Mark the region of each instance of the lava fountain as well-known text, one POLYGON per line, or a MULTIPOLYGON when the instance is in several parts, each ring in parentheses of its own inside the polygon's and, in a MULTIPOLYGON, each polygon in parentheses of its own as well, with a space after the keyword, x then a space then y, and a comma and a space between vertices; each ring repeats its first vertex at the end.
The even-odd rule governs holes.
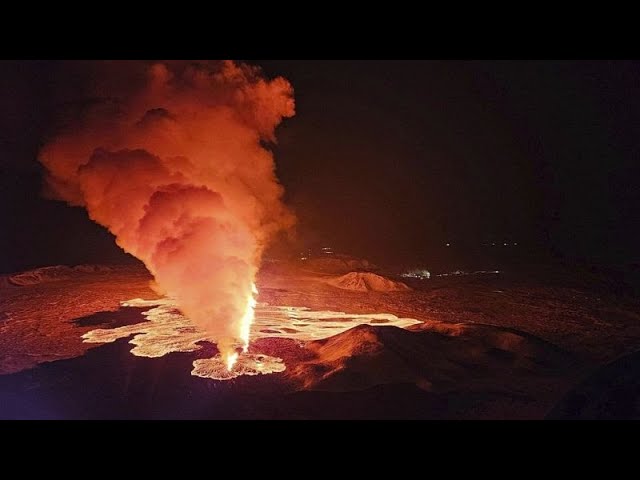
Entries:
MULTIPOLYGON (((251 326, 253 323, 255 316, 255 309, 257 302, 254 296, 258 294, 258 291, 255 283, 252 283, 252 291, 247 300, 245 312, 241 319, 239 336, 242 341, 242 352, 247 354, 249 346, 251 326)), ((236 351, 226 355, 225 361, 227 366, 228 371, 232 371, 233 367, 237 361, 239 353, 236 351)))
POLYGON ((119 246, 142 261, 153 275, 159 292, 174 300, 181 311, 216 343, 229 372, 233 369, 242 353, 247 353, 255 306, 255 280, 263 250, 275 233, 293 225, 294 218, 281 201, 283 189, 276 179, 273 155, 267 146, 275 141, 275 129, 284 117, 294 116, 293 89, 284 78, 266 79, 257 67, 231 62, 127 62, 63 63, 61 71, 73 72, 73 82, 60 82, 61 122, 38 156, 47 171, 46 195, 86 209, 91 219, 109 229, 119 246))

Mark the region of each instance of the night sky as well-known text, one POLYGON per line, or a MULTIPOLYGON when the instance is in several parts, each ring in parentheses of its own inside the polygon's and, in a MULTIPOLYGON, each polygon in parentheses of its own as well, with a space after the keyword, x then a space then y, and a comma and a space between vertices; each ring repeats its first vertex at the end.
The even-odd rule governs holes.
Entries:
MULTIPOLYGON (((307 245, 330 244, 334 249, 384 262, 419 263, 491 249, 480 245, 507 242, 523 258, 534 253, 536 260, 599 263, 629 263, 638 261, 640 189, 635 186, 640 173, 640 63, 619 61, 279 61, 249 60, 262 66, 269 76, 283 75, 293 84, 296 94, 297 115, 279 127, 276 156, 278 175, 286 190, 286 200, 299 217, 297 249, 307 245)), ((56 110, 51 86, 75 80, 54 61, 28 62, 0 61, 0 272, 9 272, 41 265, 132 261, 116 247, 109 232, 89 221, 84 210, 41 198, 42 169, 36 158, 56 110)))

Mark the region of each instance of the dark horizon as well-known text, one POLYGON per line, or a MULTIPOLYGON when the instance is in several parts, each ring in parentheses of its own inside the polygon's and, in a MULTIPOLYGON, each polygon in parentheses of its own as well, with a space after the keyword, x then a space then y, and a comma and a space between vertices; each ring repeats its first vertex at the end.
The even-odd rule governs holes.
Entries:
MULTIPOLYGON (((510 249, 505 256, 591 263, 638 263, 637 245, 639 235, 637 186, 640 116, 640 62, 622 61, 248 61, 261 66, 269 76, 285 76, 295 88, 296 116, 285 121, 277 130, 278 144, 274 146, 278 177, 285 188, 285 200, 299 216, 298 243, 292 250, 308 245, 327 244, 337 250, 388 263, 427 263, 448 255, 452 261, 495 248, 510 249)), ((57 107, 55 92, 59 84, 78 80, 55 61, 5 61, 0 64, 0 195, 3 257, 0 272, 11 272, 50 264, 113 263, 135 261, 116 246, 109 232, 89 220, 84 210, 41 197, 43 170, 37 159, 38 150, 49 133, 57 107)))

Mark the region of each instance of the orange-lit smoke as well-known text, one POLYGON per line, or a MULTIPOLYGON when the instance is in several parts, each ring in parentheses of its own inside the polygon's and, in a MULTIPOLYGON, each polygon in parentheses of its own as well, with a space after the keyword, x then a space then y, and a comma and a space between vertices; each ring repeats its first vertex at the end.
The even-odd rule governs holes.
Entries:
POLYGON ((224 357, 230 359, 236 347, 246 347, 248 299, 252 299, 252 290, 262 250, 275 232, 293 225, 294 218, 281 202, 283 190, 275 177, 273 155, 262 143, 275 141, 274 130, 283 118, 295 115, 292 86, 283 78, 265 80, 257 68, 228 62, 105 62, 93 65, 97 72, 92 81, 91 97, 76 98, 74 118, 41 151, 40 160, 48 170, 47 186, 52 196, 86 208, 91 219, 108 228, 115 236, 118 245, 144 262, 163 293, 175 298, 182 311, 216 340, 224 357))

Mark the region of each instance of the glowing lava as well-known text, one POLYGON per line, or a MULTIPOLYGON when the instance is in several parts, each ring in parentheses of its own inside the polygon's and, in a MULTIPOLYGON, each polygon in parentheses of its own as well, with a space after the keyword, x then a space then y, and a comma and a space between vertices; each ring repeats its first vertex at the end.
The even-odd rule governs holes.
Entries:
MULTIPOLYGON (((253 324, 255 316, 255 309, 257 302, 254 296, 258 294, 258 291, 255 283, 252 283, 251 293, 248 297, 245 311, 240 323, 240 338, 242 341, 242 352, 247 353, 249 345, 251 326, 253 324)), ((237 361, 239 356, 239 352, 233 352, 225 355, 225 360, 228 371, 232 371, 233 368, 237 361)))
POLYGON ((239 355, 236 351, 226 356, 226 360, 227 369, 228 371, 232 371, 233 367, 237 361, 239 355))
MULTIPOLYGON (((157 358, 172 352, 194 352, 202 349, 201 342, 218 342, 207 331, 203 330, 180 311, 175 300, 168 298, 155 300, 133 299, 122 303, 122 307, 149 308, 143 315, 149 321, 108 329, 98 329, 87 332, 82 337, 86 343, 110 343, 122 338, 133 336, 129 341, 134 347, 130 351, 135 356, 157 358)), ((392 326, 406 328, 423 322, 410 318, 401 318, 388 313, 355 314, 333 311, 314 311, 304 307, 257 304, 253 301, 248 303, 253 311, 245 317, 253 339, 270 338, 285 338, 303 342, 324 339, 338 334, 358 325, 392 326)), ((217 380, 228 380, 242 376, 262 375, 282 372, 287 368, 282 359, 254 352, 239 353, 233 350, 228 357, 218 354, 212 358, 198 359, 193 362, 192 375, 217 380)))

